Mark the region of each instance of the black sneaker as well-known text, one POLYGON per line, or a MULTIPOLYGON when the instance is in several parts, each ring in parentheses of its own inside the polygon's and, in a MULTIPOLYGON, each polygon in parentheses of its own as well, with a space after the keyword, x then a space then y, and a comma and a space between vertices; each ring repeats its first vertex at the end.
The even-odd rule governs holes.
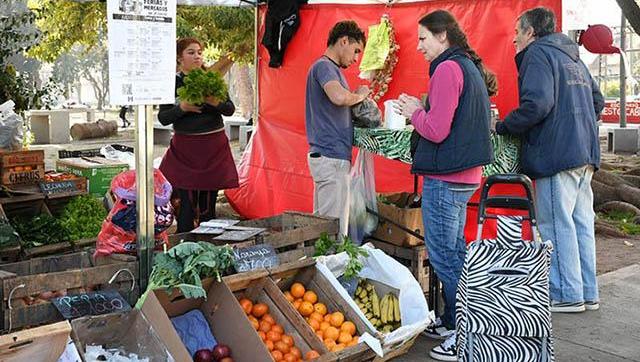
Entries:
POLYGON ((439 345, 430 350, 429 355, 434 359, 440 361, 457 361, 456 346, 456 336, 455 332, 439 345))
POLYGON ((551 304, 550 311, 556 313, 574 313, 583 312, 586 310, 584 302, 560 302, 552 301, 551 304))
POLYGON ((584 304, 586 310, 598 310, 599 308, 599 302, 597 301, 585 301, 584 304))
POLYGON ((435 322, 433 323, 421 333, 425 336, 434 339, 447 339, 450 335, 455 334, 455 330, 451 330, 444 326, 440 318, 436 318, 435 322))

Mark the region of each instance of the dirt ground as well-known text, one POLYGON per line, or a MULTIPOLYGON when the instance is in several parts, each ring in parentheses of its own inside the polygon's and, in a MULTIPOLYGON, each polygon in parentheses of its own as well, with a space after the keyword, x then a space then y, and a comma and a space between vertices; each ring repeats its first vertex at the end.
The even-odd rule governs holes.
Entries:
MULTIPOLYGON (((608 236, 596 235, 597 257, 597 273, 600 274, 619 269, 635 263, 640 263, 640 236, 630 236, 623 238, 617 238, 608 236)), ((135 131, 132 127, 125 129, 120 128, 117 135, 109 138, 75 141, 66 145, 33 145, 32 149, 45 149, 45 169, 54 169, 58 150, 73 150, 99 148, 104 145, 115 143, 134 147, 135 143, 135 131)), ((631 168, 640 166, 640 158, 636 155, 614 155, 606 152, 606 139, 602 139, 602 147, 603 151, 602 158, 604 163, 631 168)), ((226 201, 224 195, 220 192, 218 212, 221 217, 239 217, 226 201)), ((239 149, 237 141, 231 141, 231 147, 237 164, 242 153, 239 149)), ((166 145, 154 145, 154 158, 162 157, 167 147, 166 145)), ((103 117, 109 120, 116 119, 116 113, 106 113, 103 117)))

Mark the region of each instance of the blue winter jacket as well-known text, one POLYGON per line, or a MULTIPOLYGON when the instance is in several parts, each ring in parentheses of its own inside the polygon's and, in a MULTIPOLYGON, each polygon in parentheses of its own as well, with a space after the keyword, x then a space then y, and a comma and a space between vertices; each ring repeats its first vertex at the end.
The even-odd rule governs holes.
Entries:
POLYGON ((522 136, 522 145, 520 158, 523 172, 534 179, 551 176, 561 171, 592 164, 597 170, 600 163, 600 153, 597 122, 604 105, 604 98, 584 63, 579 58, 578 45, 562 33, 555 33, 536 40, 515 56, 518 69, 519 107, 507 115, 504 122, 498 122, 496 129, 497 134, 512 134, 522 136))

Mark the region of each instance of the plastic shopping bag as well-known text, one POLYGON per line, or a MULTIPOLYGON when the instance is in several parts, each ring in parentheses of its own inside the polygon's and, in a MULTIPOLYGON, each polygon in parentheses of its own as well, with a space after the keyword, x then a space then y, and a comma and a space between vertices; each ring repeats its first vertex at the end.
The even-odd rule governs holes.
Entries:
POLYGON ((9 150, 18 150, 22 148, 23 138, 23 121, 21 117, 14 112, 15 103, 10 100, 0 105, 0 149, 9 150))
MULTIPOLYGON (((136 254, 137 250, 136 187, 136 173, 132 169, 119 174, 112 180, 111 191, 117 199, 103 224, 97 240, 95 256, 101 256, 116 253, 136 254)), ((154 218, 155 248, 161 250, 163 245, 168 242, 167 230, 173 222, 173 208, 170 202, 172 187, 159 170, 154 169, 154 218)))
POLYGON ((375 188, 374 161, 372 154, 360 148, 355 162, 351 170, 350 204, 349 213, 349 236, 355 244, 360 245, 365 237, 370 235, 377 227, 378 221, 376 216, 367 212, 367 208, 377 212, 377 204, 375 188))

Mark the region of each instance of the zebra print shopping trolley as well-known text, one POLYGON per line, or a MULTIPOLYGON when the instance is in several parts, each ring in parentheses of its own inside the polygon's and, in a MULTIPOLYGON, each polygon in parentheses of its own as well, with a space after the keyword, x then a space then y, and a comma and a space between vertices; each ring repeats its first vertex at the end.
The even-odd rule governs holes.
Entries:
POLYGON ((552 246, 550 242, 541 242, 537 228, 531 180, 523 175, 511 174, 489 176, 483 185, 478 210, 478 231, 476 241, 469 245, 457 292, 456 315, 457 343, 457 357, 459 361, 478 362, 546 362, 554 360, 553 350, 548 277, 552 246), (489 196, 489 190, 494 184, 521 184, 525 188, 527 197, 507 196, 489 196), (481 239, 483 225, 486 218, 498 219, 498 235, 496 239, 481 239), (495 208, 527 210, 528 216, 502 216, 485 214, 488 207, 495 208), (529 220, 532 229, 533 241, 521 240, 522 219, 529 220))

